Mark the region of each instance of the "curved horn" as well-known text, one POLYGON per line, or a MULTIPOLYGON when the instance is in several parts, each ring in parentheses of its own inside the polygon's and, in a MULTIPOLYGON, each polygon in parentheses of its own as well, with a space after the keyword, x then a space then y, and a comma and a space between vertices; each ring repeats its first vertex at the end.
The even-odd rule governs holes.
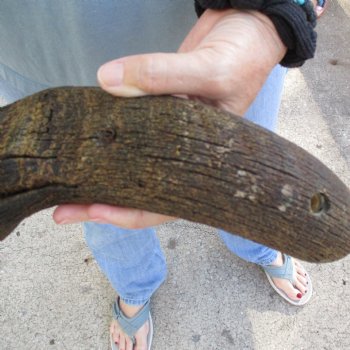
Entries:
POLYGON ((232 232, 308 261, 326 262, 342 258, 350 252, 350 192, 337 176, 310 154, 294 144, 241 118, 197 102, 171 97, 116 98, 97 88, 77 87, 62 87, 43 91, 0 109, 0 239, 4 239, 22 219, 39 210, 62 203, 104 203, 149 210, 206 224, 232 232))

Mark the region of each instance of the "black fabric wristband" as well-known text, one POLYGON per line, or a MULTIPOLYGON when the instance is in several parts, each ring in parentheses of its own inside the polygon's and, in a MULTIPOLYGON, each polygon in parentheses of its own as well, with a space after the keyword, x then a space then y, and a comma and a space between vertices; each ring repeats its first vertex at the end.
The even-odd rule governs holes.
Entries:
POLYGON ((314 29, 316 25, 316 15, 311 1, 307 0, 301 5, 297 4, 292 0, 195 0, 196 11, 199 17, 206 9, 223 9, 232 8, 246 10, 256 10, 268 16, 273 23, 282 41, 287 46, 287 52, 280 64, 286 67, 296 67, 300 66, 308 59, 313 58, 316 48, 317 35, 314 29))

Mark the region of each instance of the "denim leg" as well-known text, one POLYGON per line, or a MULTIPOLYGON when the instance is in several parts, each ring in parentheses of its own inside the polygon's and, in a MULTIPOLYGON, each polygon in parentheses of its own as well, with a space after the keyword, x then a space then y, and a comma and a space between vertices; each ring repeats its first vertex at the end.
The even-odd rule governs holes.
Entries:
MULTIPOLYGON (((272 131, 276 129, 277 120, 285 75, 287 70, 279 65, 274 68, 265 84, 246 114, 245 117, 251 121, 272 131)), ((228 233, 222 230, 219 230, 219 234, 230 251, 245 260, 251 262, 261 265, 269 265, 277 258, 277 251, 239 236, 228 233)))
POLYGON ((131 305, 137 305, 144 304, 164 281, 166 277, 167 271, 165 258, 161 250, 158 238, 154 229, 150 228, 135 230, 122 229, 112 225, 87 222, 83 224, 86 241, 101 269, 108 279, 113 287, 124 302, 131 305))

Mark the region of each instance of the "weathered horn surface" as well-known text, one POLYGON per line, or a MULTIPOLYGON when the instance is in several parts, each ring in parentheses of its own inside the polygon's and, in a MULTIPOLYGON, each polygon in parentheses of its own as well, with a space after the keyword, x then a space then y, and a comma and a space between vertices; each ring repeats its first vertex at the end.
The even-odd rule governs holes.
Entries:
POLYGON ((0 109, 0 240, 4 239, 24 218, 39 210, 63 203, 105 203, 144 209, 214 226, 283 251, 307 261, 324 262, 340 259, 350 252, 350 192, 337 176, 313 156, 294 144, 241 118, 197 102, 170 97, 116 98, 97 88, 83 87, 63 87, 43 91, 0 109))

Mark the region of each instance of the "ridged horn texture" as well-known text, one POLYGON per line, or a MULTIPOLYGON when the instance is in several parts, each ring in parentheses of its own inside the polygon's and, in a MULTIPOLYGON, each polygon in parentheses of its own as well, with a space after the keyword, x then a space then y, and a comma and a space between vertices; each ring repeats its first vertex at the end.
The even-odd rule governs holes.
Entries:
POLYGON ((63 203, 103 203, 143 209, 182 218, 220 228, 282 251, 304 260, 315 262, 328 262, 342 258, 350 252, 350 192, 334 173, 313 156, 294 144, 241 118, 197 102, 166 96, 159 97, 125 98, 114 97, 97 88, 85 87, 63 87, 43 91, 0 109, 0 240, 4 239, 24 218, 40 210, 63 203))

